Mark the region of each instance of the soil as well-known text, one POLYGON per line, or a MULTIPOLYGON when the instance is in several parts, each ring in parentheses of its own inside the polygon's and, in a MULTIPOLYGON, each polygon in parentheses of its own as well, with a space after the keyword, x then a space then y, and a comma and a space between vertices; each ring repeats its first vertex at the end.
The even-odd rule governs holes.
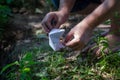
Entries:
MULTIPOLYGON (((23 14, 22 11, 20 13, 16 13, 12 15, 7 26, 6 25, 6 29, 4 33, 4 39, 1 41, 0 42, 1 46, 0 44, 0 49, 2 57, 1 55, 0 58, 0 67, 1 65, 0 69, 7 64, 11 62, 19 59, 20 57, 18 56, 22 54, 20 53, 22 53, 26 50, 30 51, 31 50, 36 47, 41 47, 43 42, 47 44, 47 46, 49 46, 48 41, 48 39, 46 35, 42 29, 42 27, 41 22, 43 18, 47 12, 42 11, 42 13, 32 14, 28 12, 24 11, 23 10, 23 14)), ((66 30, 67 32, 66 33, 78 22, 84 18, 85 17, 78 14, 73 15, 73 13, 69 18, 67 22, 60 27, 67 29, 66 30)), ((102 24, 98 26, 95 30, 96 32, 99 28, 100 29, 104 32, 107 32, 109 29, 110 25, 104 25, 102 24)), ((72 58, 80 54, 78 53, 80 52, 72 52, 72 53, 68 55, 68 58, 72 58), (77 53, 75 54, 73 56, 73 53, 77 53)))

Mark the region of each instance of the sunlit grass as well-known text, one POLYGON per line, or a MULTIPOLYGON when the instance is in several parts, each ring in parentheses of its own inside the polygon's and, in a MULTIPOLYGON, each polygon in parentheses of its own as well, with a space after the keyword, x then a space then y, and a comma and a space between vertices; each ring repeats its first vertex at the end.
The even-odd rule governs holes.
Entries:
MULTIPOLYGON (((113 53, 112 52, 107 55, 102 55, 102 57, 98 59, 97 58, 93 58, 93 56, 89 54, 83 57, 81 54, 74 60, 67 60, 65 56, 66 54, 66 52, 56 52, 52 51, 49 46, 46 46, 46 44, 42 44, 44 45, 37 49, 33 49, 33 51, 28 52, 30 51, 25 52, 25 55, 22 56, 21 60, 17 61, 17 64, 13 63, 10 64, 6 67, 4 67, 1 73, 1 74, 5 74, 8 80, 14 80, 18 79, 23 80, 56 80, 54 79, 63 80, 82 80, 80 79, 87 80, 104 80, 102 79, 109 80, 113 80, 120 79, 120 58, 120 51, 113 53), (10 71, 6 73, 4 73, 4 72, 9 69, 10 69, 10 71)), ((108 47, 107 42, 107 40, 101 37, 98 37, 97 40, 96 39, 98 45, 102 44, 105 48, 104 49, 108 47)), ((104 54, 103 50, 101 50, 102 52, 102 54, 104 54)), ((69 54, 68 52, 67 54, 69 54)))

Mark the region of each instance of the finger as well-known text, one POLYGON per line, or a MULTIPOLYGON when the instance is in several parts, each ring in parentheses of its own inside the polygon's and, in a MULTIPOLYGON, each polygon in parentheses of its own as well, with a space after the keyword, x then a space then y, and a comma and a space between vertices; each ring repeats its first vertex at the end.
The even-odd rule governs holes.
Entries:
POLYGON ((52 18, 51 23, 51 25, 55 27, 57 25, 58 19, 59 18, 56 17, 52 18))
POLYGON ((59 28, 60 24, 59 25, 58 20, 55 16, 54 18, 50 18, 47 22, 47 24, 50 30, 52 30, 54 28, 59 28))
POLYGON ((49 29, 47 25, 46 26, 46 21, 44 19, 41 23, 43 27, 46 32, 49 32, 49 29))
POLYGON ((71 31, 66 35, 65 39, 65 43, 66 43, 71 40, 73 39, 73 33, 71 31))
POLYGON ((50 32, 49 31, 49 30, 43 22, 42 25, 46 33, 50 32))
POLYGON ((49 29, 50 32, 52 30, 53 26, 52 27, 51 22, 47 21, 46 26, 47 24, 47 28, 49 29))
POLYGON ((74 38, 75 39, 71 39, 73 40, 67 42, 65 45, 68 47, 73 48, 79 44, 79 41, 78 40, 74 38))
POLYGON ((60 26, 60 20, 59 20, 57 15, 53 17, 55 18, 52 19, 52 23, 54 27, 55 28, 59 28, 60 26))
POLYGON ((53 16, 53 18, 51 17, 47 20, 47 24, 50 30, 54 28, 55 24, 54 25, 55 20, 53 16))

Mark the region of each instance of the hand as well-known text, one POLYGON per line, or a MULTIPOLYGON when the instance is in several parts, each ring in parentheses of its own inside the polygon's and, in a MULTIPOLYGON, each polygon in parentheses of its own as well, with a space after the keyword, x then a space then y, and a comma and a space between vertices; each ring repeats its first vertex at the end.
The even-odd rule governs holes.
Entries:
POLYGON ((45 31, 45 32, 49 33, 53 28, 59 28, 61 24, 63 24, 66 20, 68 17, 68 15, 65 15, 61 12, 63 11, 59 11, 55 12, 49 12, 45 17, 42 22, 43 27, 45 31))
POLYGON ((83 49, 90 39, 92 34, 92 29, 90 29, 88 25, 80 23, 73 28, 71 30, 67 35, 65 41, 65 46, 72 48, 72 50, 79 50, 83 49))

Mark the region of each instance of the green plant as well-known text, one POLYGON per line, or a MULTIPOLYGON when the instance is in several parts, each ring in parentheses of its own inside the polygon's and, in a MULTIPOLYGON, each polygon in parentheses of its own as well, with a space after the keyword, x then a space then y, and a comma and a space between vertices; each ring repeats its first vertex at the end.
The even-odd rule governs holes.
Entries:
POLYGON ((21 80, 32 80, 33 75, 32 74, 32 69, 33 65, 37 64, 36 63, 33 58, 33 55, 29 52, 27 53, 26 53, 20 61, 12 62, 14 63, 9 64, 2 69, 1 74, 4 73, 6 76, 8 80, 16 80, 18 78, 21 80), (8 69, 9 69, 12 68, 10 71, 10 73, 5 74, 4 72, 8 69), (17 66, 17 70, 16 68, 17 66))
POLYGON ((2 36, 2 34, 4 30, 5 25, 7 24, 9 16, 8 18, 8 16, 11 12, 10 8, 9 8, 8 4, 10 4, 12 0, 0 0, 0 39, 2 36))
POLYGON ((44 53, 37 53, 41 51, 37 50, 29 52, 28 52, 18 61, 14 63, 10 64, 7 66, 3 68, 2 73, 6 71, 7 69, 11 69, 6 76, 7 76, 8 80, 14 80, 18 79, 23 80, 53 80, 57 79, 66 80, 78 80, 82 79, 87 80, 92 80, 90 79, 98 80, 109 79, 113 78, 113 80, 119 78, 120 70, 119 70, 120 68, 119 63, 120 65, 119 54, 120 52, 116 52, 115 54, 110 53, 110 55, 106 56, 105 56, 94 62, 93 61, 92 57, 89 55, 83 58, 82 57, 81 55, 76 58, 76 60, 71 61, 67 60, 64 56, 65 53, 57 52, 48 52, 49 54, 45 56, 41 59, 38 58, 38 54, 46 54, 44 53), (106 75, 106 78, 103 76, 106 75))
MULTIPOLYGON (((82 56, 83 54, 81 54, 74 59, 73 60, 71 59, 66 58, 65 54, 69 54, 66 50, 66 52, 53 52, 47 44, 49 43, 44 44, 43 42, 40 47, 36 47, 33 49, 29 51, 28 50, 24 51, 26 53, 19 59, 20 60, 13 63, 9 64, 2 69, 1 73, 4 73, 8 80, 115 80, 120 79, 120 58, 120 51, 113 53, 110 50, 108 55, 103 54, 106 53, 103 51, 109 47, 108 42, 106 38, 102 37, 99 36, 101 35, 97 35, 97 39, 96 37, 95 39, 97 46, 95 47, 98 47, 103 46, 102 50, 101 48, 102 57, 98 59, 94 58, 91 54, 92 53, 88 53, 88 55, 84 56, 82 56)), ((36 40, 39 41, 43 41, 41 40, 36 40)), ((83 53, 85 54, 87 53, 83 53)))

